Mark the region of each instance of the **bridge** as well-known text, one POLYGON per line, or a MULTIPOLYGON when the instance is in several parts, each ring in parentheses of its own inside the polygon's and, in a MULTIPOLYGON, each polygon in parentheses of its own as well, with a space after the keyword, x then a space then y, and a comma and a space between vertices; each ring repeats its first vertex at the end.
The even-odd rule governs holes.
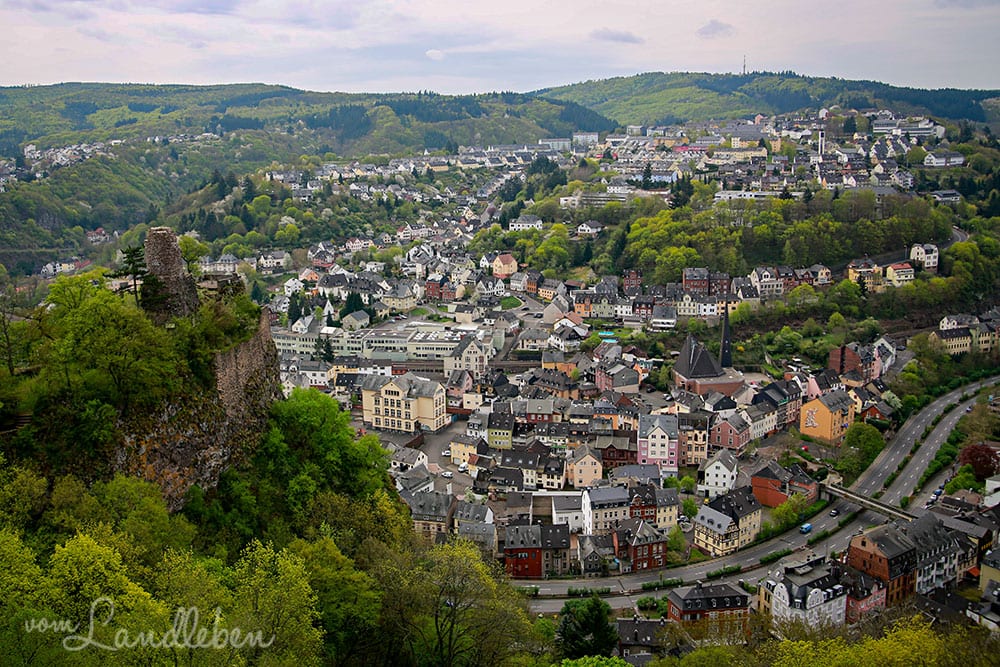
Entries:
POLYGON ((864 508, 891 517, 889 518, 911 521, 915 519, 915 516, 902 510, 898 507, 892 506, 837 485, 820 483, 820 494, 826 493, 827 495, 838 497, 858 505, 864 508))

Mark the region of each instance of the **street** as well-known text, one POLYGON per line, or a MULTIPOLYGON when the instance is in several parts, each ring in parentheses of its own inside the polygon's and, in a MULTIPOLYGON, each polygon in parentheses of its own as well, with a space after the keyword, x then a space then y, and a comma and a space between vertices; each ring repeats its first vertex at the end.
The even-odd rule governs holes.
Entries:
MULTIPOLYGON (((785 548, 796 550, 806 548, 809 537, 825 530, 837 530, 838 523, 843 517, 859 508, 846 501, 834 501, 829 507, 839 509, 839 517, 829 517, 829 508, 812 519, 813 529, 812 534, 804 535, 793 529, 773 539, 731 555, 688 566, 597 579, 515 580, 516 586, 537 586, 541 595, 566 596, 569 587, 607 587, 624 592, 641 590, 641 584, 663 578, 680 578, 689 583, 705 579, 708 572, 732 565, 744 566, 743 572, 716 580, 737 583, 741 578, 753 581, 765 571, 760 562, 761 557, 785 548)), ((869 468, 860 476, 850 489, 870 495, 881 489, 885 479, 894 471, 909 452, 914 441, 947 405, 958 402, 962 394, 972 394, 982 387, 1000 382, 1000 377, 993 377, 956 389, 938 398, 908 420, 869 468)), ((885 491, 882 500, 888 504, 898 505, 899 498, 909 493, 968 406, 975 402, 974 397, 962 402, 938 424, 896 481, 885 491)), ((845 550, 854 532, 887 522, 887 518, 875 512, 863 511, 859 516, 827 539, 813 545, 811 549, 819 553, 845 550)), ((548 613, 560 610, 565 600, 533 598, 530 604, 533 611, 548 613)), ((654 593, 647 592, 637 595, 611 595, 604 599, 615 608, 633 607, 633 598, 654 593)), ((907 511, 916 514, 924 512, 923 501, 937 486, 928 483, 925 494, 913 500, 907 511)))

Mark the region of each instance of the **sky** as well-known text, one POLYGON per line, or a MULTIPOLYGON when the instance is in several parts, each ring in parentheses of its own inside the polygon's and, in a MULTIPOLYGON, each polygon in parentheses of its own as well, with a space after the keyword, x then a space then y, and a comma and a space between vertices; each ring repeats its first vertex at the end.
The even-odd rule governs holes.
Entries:
POLYGON ((905 86, 1000 89, 1000 0, 761 0, 757 2, 700 0, 502 0, 0 0, 0 85, 45 84, 72 81, 205 84, 247 82, 282 84, 315 91, 380 92, 431 90, 443 93, 469 93, 499 90, 527 91, 588 80, 653 71, 740 72, 745 58, 747 70, 792 71, 805 75, 875 80, 905 86))

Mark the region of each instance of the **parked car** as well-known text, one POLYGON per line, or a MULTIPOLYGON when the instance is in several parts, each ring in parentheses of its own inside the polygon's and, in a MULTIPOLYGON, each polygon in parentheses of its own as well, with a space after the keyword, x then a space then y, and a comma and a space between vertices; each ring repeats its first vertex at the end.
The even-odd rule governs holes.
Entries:
POLYGON ((442 472, 442 477, 448 479, 450 479, 454 477, 454 473, 451 471, 446 471, 442 472))
POLYGON ((442 457, 450 457, 452 453, 450 449, 446 449, 441 452, 442 457))

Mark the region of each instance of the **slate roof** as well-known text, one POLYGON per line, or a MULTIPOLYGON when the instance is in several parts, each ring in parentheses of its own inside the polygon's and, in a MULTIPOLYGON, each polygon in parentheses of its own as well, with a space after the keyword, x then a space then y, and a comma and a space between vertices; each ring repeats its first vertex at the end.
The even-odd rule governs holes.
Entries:
POLYGON ((721 377, 724 371, 718 361, 710 354, 705 346, 697 341, 693 336, 689 335, 681 349, 674 366, 675 372, 684 377, 689 379, 721 377))

